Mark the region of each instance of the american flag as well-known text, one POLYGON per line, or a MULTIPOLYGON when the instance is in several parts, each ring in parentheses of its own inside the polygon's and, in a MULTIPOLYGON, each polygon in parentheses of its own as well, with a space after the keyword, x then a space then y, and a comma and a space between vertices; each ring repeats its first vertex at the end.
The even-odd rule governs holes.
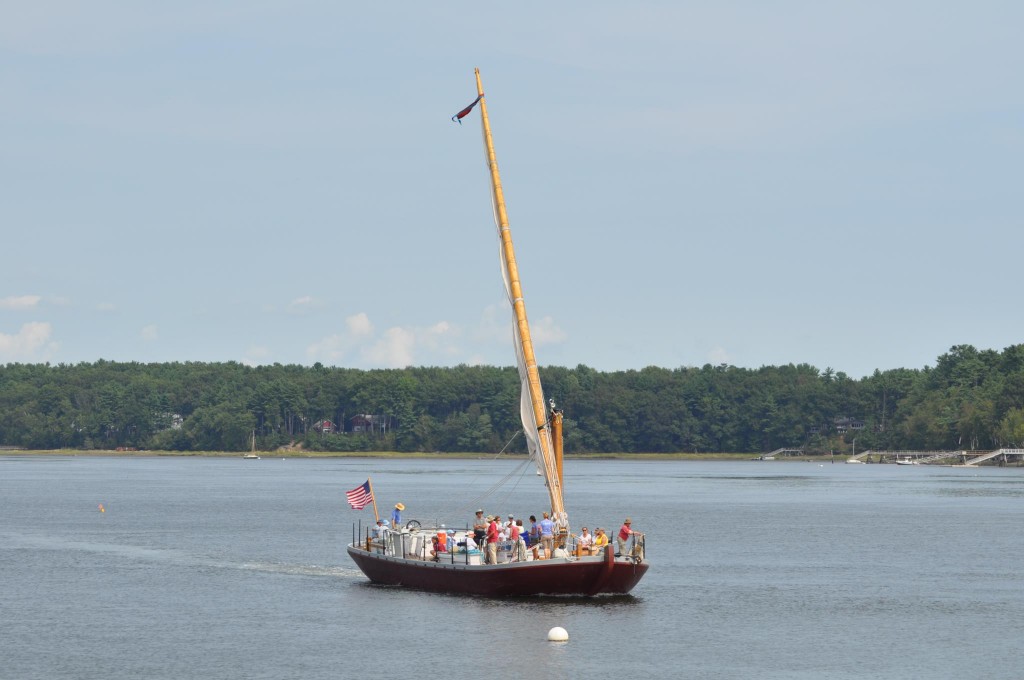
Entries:
POLYGON ((348 502, 353 509, 360 510, 373 501, 373 496, 368 479, 366 482, 352 490, 346 492, 346 497, 348 502))

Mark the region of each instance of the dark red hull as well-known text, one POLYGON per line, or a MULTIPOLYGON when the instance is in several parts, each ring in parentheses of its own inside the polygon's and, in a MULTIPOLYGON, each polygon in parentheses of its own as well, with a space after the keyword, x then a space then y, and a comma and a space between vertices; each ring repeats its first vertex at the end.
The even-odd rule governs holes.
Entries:
POLYGON ((649 564, 645 561, 636 563, 628 559, 615 559, 609 550, 605 556, 568 561, 559 559, 492 565, 468 565, 463 563, 439 562, 404 559, 367 551, 358 546, 349 545, 347 552, 371 582, 431 591, 497 597, 509 597, 547 595, 573 595, 628 594, 648 570, 649 564))

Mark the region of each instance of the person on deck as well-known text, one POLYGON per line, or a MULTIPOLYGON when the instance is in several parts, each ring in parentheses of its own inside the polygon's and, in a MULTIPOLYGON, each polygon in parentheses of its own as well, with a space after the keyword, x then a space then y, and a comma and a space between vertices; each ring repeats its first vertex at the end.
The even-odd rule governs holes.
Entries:
POLYGON ((486 536, 487 522, 484 517, 482 509, 478 509, 473 520, 473 536, 477 544, 481 544, 484 543, 486 536))
POLYGON ((597 528, 594 540, 594 551, 599 552, 608 546, 609 540, 603 528, 597 528))
POLYGON ((486 529, 486 564, 497 564, 497 549, 499 537, 499 530, 496 517, 492 516, 488 516, 489 523, 486 529))
POLYGON ((374 530, 375 534, 375 538, 378 540, 383 540, 385 531, 388 525, 388 521, 383 519, 377 519, 377 525, 374 530))
POLYGON ((524 541, 525 547, 529 547, 530 543, 530 536, 528 531, 523 525, 523 520, 516 520, 516 522, 520 539, 524 541))
POLYGON ((393 527, 397 530, 401 530, 401 512, 404 511, 405 507, 400 501, 394 507, 391 514, 391 523, 393 527))
POLYGON ((626 555, 626 545, 631 535, 638 535, 642 536, 642 534, 631 529, 631 518, 626 518, 617 535, 617 540, 618 554, 622 555, 626 555))
POLYGON ((527 549, 524 536, 524 530, 522 524, 522 520, 518 520, 516 524, 512 526, 512 555, 510 561, 523 562, 527 561, 527 549))
POLYGON ((583 527, 580 535, 578 539, 578 544, 582 553, 582 554, 589 555, 593 546, 594 540, 593 535, 589 533, 587 527, 583 527))
POLYGON ((543 518, 539 523, 541 543, 544 549, 546 559, 551 559, 553 555, 554 541, 554 523, 550 518, 548 513, 544 511, 543 518))
POLYGON ((532 515, 529 517, 530 523, 530 527, 529 531, 530 539, 531 544, 535 544, 539 542, 540 536, 540 530, 537 524, 536 516, 532 515))

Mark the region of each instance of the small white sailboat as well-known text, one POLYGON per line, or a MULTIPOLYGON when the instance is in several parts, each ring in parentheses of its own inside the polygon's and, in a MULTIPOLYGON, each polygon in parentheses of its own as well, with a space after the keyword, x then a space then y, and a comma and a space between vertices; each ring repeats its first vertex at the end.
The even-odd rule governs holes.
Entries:
POLYGON ((255 440, 255 431, 253 430, 251 437, 251 450, 242 457, 245 459, 252 459, 259 460, 260 456, 256 453, 255 440))

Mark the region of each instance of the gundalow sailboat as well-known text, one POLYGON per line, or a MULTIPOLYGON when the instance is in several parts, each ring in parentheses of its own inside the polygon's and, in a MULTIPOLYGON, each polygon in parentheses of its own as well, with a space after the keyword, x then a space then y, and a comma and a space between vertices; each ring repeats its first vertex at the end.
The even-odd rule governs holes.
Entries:
POLYGON ((633 534, 627 548, 617 555, 611 544, 595 550, 584 550, 572 535, 563 500, 562 437, 562 413, 545 401, 533 348, 504 200, 479 69, 475 70, 478 98, 453 118, 461 121, 478 103, 490 177, 495 220, 501 245, 502 274, 514 317, 514 345, 522 388, 520 410, 529 453, 543 477, 549 493, 552 519, 556 526, 555 548, 547 555, 535 550, 502 552, 496 563, 485 564, 480 552, 473 549, 473 529, 455 531, 442 527, 421 527, 414 521, 403 527, 383 528, 358 538, 353 531, 353 542, 346 547, 349 555, 371 582, 442 592, 497 596, 626 594, 631 591, 649 569, 643 535, 633 534))

